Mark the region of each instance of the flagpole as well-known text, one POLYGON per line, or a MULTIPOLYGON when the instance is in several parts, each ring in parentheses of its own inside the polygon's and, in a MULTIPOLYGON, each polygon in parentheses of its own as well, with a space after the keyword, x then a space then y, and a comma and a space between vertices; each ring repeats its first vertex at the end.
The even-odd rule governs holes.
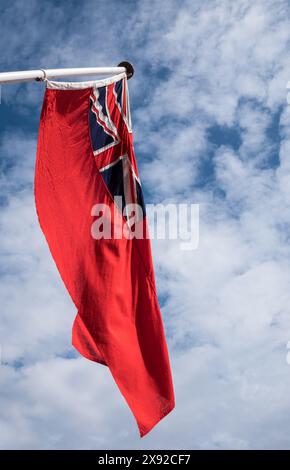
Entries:
POLYGON ((134 69, 132 64, 123 60, 117 67, 99 67, 77 68, 53 69, 42 69, 26 71, 4 72, 0 73, 0 84, 7 84, 24 82, 31 81, 42 81, 47 78, 47 79, 63 77, 76 76, 103 75, 116 74, 126 72, 128 79, 132 77, 134 73, 134 69))

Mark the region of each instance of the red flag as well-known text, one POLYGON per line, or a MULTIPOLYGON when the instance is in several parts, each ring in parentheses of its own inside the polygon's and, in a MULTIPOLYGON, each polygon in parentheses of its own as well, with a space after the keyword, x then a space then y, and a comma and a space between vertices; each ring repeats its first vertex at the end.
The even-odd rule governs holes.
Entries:
POLYGON ((141 436, 145 435, 154 425, 174 408, 174 395, 169 360, 160 310, 157 298, 149 238, 130 237, 130 228, 146 230, 147 224, 140 180, 134 154, 127 81, 126 74, 122 74, 95 82, 71 83, 47 82, 40 122, 35 175, 35 199, 39 221, 62 279, 78 311, 73 327, 72 342, 76 349, 85 357, 108 366, 120 390, 137 420, 141 436), (131 225, 132 214, 126 212, 128 205, 136 203, 143 209, 135 218, 135 224, 131 225), (105 226, 118 236, 101 235, 105 226))

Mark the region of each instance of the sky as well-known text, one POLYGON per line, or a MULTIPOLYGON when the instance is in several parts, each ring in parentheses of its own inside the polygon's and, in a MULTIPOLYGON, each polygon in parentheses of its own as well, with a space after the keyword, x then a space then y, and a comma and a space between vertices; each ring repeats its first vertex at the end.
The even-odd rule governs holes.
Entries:
POLYGON ((37 221, 33 192, 34 167, 38 125, 44 89, 41 83, 2 86, 0 116, 0 449, 290 449, 290 366, 287 362, 287 346, 290 336, 290 116, 286 86, 290 76, 290 2, 285 0, 210 0, 206 2, 197 0, 92 1, 0 0, 1 27, 0 44, 0 71, 66 67, 113 66, 126 59, 134 64, 135 74, 129 84, 135 151, 147 203, 188 202, 200 205, 200 235, 198 248, 193 251, 181 251, 179 240, 154 240, 152 244, 157 285, 167 337, 176 394, 176 409, 141 440, 134 419, 106 368, 82 358, 71 346, 71 328, 76 310, 61 281, 37 221))

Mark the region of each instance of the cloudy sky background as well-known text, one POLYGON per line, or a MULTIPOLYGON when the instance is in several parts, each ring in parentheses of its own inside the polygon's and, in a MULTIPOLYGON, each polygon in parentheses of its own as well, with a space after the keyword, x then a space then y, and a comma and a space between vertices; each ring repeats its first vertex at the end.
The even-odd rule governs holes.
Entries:
POLYGON ((158 241, 153 244, 157 281, 172 363, 176 395, 176 409, 141 441, 134 419, 106 368, 81 358, 71 347, 71 328, 75 309, 59 277, 37 222, 33 193, 34 166, 38 124, 44 85, 37 83, 3 86, 0 111, 0 337, 2 362, 0 368, 0 449, 42 449, 163 448, 222 449, 290 448, 290 367, 286 362, 287 344, 290 338, 290 109, 286 99, 286 85, 290 77, 290 3, 284 0, 156 1, 11 1, 1 0, 0 70, 116 65, 122 60, 131 60, 137 72, 129 83, 135 149, 147 202, 174 201, 200 203, 200 242, 197 251, 182 252, 178 241, 158 241))

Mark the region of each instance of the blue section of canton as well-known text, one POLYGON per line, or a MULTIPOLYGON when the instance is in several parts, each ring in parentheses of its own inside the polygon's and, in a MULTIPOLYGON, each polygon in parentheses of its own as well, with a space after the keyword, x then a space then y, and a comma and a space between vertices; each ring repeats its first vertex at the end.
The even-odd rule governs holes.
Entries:
MULTIPOLYGON (((106 133, 104 129, 97 121, 97 119, 95 113, 90 108, 90 114, 89 118, 90 130, 91 139, 93 150, 94 152, 101 149, 114 142, 114 138, 110 135, 106 133)), ((92 102, 91 105, 92 107, 92 102)))
POLYGON ((108 117, 106 105, 106 86, 98 88, 99 95, 98 100, 98 101, 102 108, 102 113, 107 117, 108 117))
POLYGON ((124 184, 123 173, 123 169, 122 160, 119 160, 116 164, 107 169, 102 171, 101 174, 113 198, 116 196, 122 197, 122 207, 119 208, 123 211, 125 206, 124 184))
MULTIPOLYGON (((121 198, 122 203, 120 209, 123 213, 125 207, 128 202, 125 197, 124 181, 123 168, 123 162, 124 161, 120 160, 110 167, 105 170, 101 170, 101 174, 107 187, 113 198, 116 196, 122 197, 121 198)), ((145 205, 141 186, 135 177, 136 193, 136 198, 137 204, 142 207, 142 212, 144 218, 146 213, 145 205)))
POLYGON ((143 194, 142 188, 138 181, 136 180, 135 179, 136 183, 137 200, 138 206, 139 204, 142 208, 144 218, 146 215, 146 209, 143 194))
POLYGON ((122 94, 123 84, 123 80, 119 80, 121 81, 116 82, 114 87, 117 97, 117 101, 121 108, 122 110, 122 94))

